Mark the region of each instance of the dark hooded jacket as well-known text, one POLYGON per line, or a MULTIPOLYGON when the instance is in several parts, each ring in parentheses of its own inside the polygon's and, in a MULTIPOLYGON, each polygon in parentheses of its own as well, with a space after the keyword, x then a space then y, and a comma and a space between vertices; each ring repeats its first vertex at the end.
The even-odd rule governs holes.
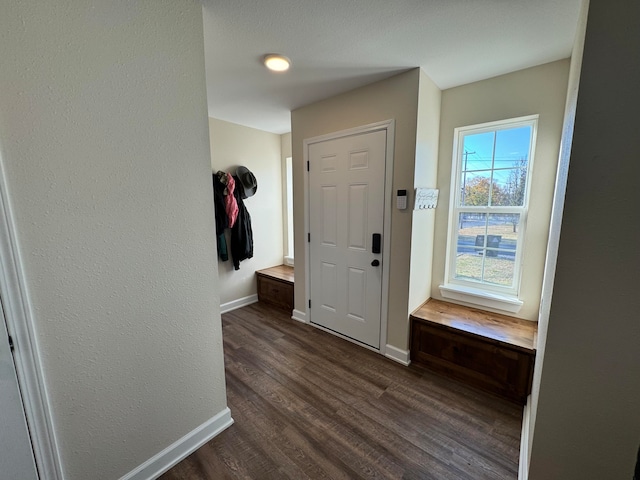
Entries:
POLYGON ((234 268, 235 270, 239 270, 239 266, 240 262, 253 257, 253 236, 250 215, 245 206, 241 195, 242 191, 241 183, 238 177, 234 176, 237 188, 233 191, 239 210, 236 222, 231 230, 231 252, 234 268))

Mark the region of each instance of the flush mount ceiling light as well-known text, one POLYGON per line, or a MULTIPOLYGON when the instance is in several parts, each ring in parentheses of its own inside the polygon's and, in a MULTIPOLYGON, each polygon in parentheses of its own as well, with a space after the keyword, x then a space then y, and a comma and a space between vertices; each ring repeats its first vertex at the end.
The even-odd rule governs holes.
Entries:
POLYGON ((287 57, 282 55, 276 54, 267 54, 264 58, 264 65, 269 69, 276 72, 282 72, 286 71, 290 68, 291 62, 287 57))

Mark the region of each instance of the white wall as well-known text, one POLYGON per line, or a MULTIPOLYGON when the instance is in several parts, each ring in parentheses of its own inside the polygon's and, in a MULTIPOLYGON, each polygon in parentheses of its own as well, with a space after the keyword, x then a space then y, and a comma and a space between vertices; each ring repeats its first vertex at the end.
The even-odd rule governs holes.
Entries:
POLYGON ((572 146, 558 254, 530 462, 529 479, 564 479, 568 480, 631 479, 640 437, 640 320, 639 242, 640 236, 640 190, 637 185, 640 175, 638 121, 638 86, 640 82, 640 64, 635 60, 640 49, 640 31, 637 27, 640 4, 633 0, 614 2, 591 0, 589 10, 572 146))
POLYGON ((254 258, 240 262, 240 270, 234 270, 229 242, 229 260, 225 262, 218 261, 221 305, 258 293, 254 271, 283 264, 283 222, 281 136, 279 135, 215 119, 209 117, 209 125, 211 149, 211 167, 214 173, 219 170, 234 172, 239 165, 246 166, 256 177, 259 186, 255 195, 243 201, 251 216, 254 242, 254 258))
POLYGON ((432 293, 433 298, 443 299, 438 287, 444 283, 447 233, 449 216, 449 205, 454 128, 533 114, 539 114, 537 141, 532 176, 532 184, 523 259, 520 298, 525 304, 516 316, 531 320, 537 320, 551 211, 569 69, 569 60, 567 59, 515 72, 443 91, 442 97, 438 175, 438 186, 440 193, 436 215, 432 293))
MULTIPOLYGON (((294 203, 296 268, 295 309, 306 312, 305 285, 306 266, 301 258, 306 242, 304 200, 305 182, 303 156, 303 143, 304 139, 390 119, 395 119, 395 142, 393 180, 393 190, 406 189, 410 191, 414 183, 414 174, 418 94, 420 70, 415 69, 373 84, 292 111, 292 140, 294 179, 294 203)), ((408 347, 408 318, 409 274, 412 211, 392 208, 391 229, 391 258, 386 260, 390 270, 387 343, 404 350, 408 347)))
MULTIPOLYGON (((441 91, 421 69, 418 99, 414 187, 437 188, 437 182, 439 134, 441 107, 441 91)), ((431 296, 432 282, 433 240, 435 229, 435 208, 425 210, 414 210, 412 216, 411 249, 409 295, 409 312, 414 311, 431 296)), ((409 208, 414 207, 410 203, 409 208)))
POLYGON ((288 227, 287 223, 288 217, 287 218, 286 177, 286 159, 292 157, 292 153, 291 132, 280 135, 281 139, 281 161, 282 163, 281 167, 282 183, 283 195, 282 200, 283 230, 283 257, 287 256, 289 249, 288 227))
POLYGON ((201 5, 196 1, 150 0, 105 2, 97 0, 3 2, 0 20, 0 154, 8 185, 8 197, 13 210, 22 261, 65 478, 71 480, 119 478, 226 408, 208 140, 201 5))

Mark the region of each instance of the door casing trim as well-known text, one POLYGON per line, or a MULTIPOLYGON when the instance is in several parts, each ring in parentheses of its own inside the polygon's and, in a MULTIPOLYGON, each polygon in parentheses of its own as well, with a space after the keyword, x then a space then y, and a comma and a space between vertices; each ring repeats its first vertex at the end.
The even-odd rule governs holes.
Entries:
POLYGON ((55 434, 50 405, 43 373, 41 357, 37 341, 37 332, 32 313, 32 307, 28 294, 20 252, 18 247, 15 223, 10 204, 4 163, 0 156, 0 294, 2 298, 7 329, 15 343, 14 360, 22 401, 28 426, 39 478, 49 480, 62 480, 64 477, 55 434))
POLYGON ((382 121, 305 139, 303 140, 304 192, 304 228, 305 238, 310 229, 310 180, 306 165, 309 160, 309 147, 313 144, 336 139, 378 131, 386 131, 385 174, 384 184, 385 188, 384 201, 383 241, 382 274, 382 291, 381 308, 380 345, 378 349, 372 347, 311 322, 311 312, 309 308, 311 267, 310 258, 310 244, 306 240, 304 253, 305 263, 305 322, 317 328, 386 356, 388 315, 389 293, 389 265, 385 265, 390 259, 392 202, 393 194, 393 178, 395 123, 394 119, 382 121))

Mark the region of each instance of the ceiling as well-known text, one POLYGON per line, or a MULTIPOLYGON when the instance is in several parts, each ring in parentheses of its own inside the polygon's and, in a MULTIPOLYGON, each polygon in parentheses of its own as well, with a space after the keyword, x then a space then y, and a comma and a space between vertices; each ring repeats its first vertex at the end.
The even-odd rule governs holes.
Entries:
POLYGON ((581 0, 203 0, 206 74, 209 116, 231 122, 275 133, 290 132, 290 111, 300 107, 391 76, 419 66, 441 89, 445 89, 533 66, 569 57, 577 25, 581 0), (260 62, 266 53, 281 53, 293 60, 290 72, 270 73, 260 62))

